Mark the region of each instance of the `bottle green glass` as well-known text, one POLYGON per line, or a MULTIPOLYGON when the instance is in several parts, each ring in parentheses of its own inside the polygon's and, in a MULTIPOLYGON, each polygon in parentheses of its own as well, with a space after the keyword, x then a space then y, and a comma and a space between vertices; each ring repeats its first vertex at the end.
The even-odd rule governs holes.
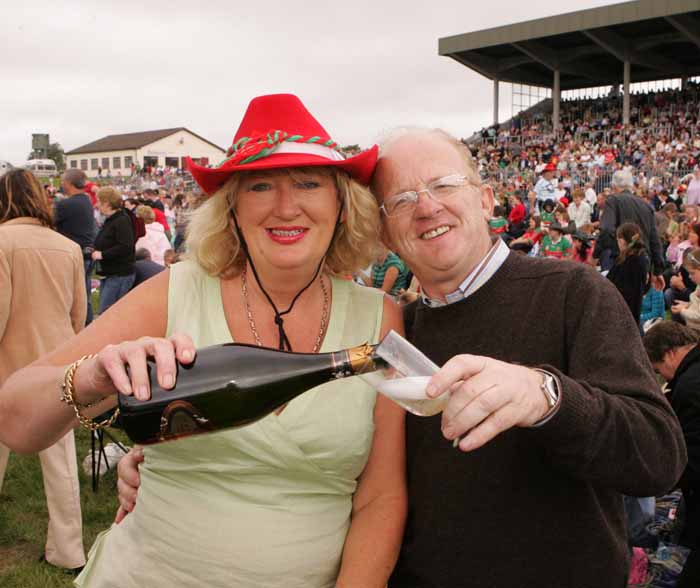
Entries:
POLYGON ((386 362, 375 354, 376 347, 368 344, 330 353, 314 354, 293 353, 243 344, 222 344, 198 350, 195 360, 190 365, 179 364, 175 388, 168 390, 161 388, 157 382, 155 363, 150 360, 148 365, 151 393, 150 399, 143 401, 131 396, 119 395, 120 420, 124 430, 134 443, 151 444, 179 438, 248 424, 267 415, 306 391, 331 380, 367 373, 387 367, 386 362))

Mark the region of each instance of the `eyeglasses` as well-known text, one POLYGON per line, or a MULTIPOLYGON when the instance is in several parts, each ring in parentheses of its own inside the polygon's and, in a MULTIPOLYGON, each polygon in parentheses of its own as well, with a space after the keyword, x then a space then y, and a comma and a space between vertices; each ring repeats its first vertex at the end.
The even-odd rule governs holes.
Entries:
POLYGON ((453 196, 463 187, 469 183, 465 176, 455 175, 450 175, 430 182, 424 189, 415 191, 407 191, 387 198, 380 207, 387 217, 393 217, 405 215, 413 213, 418 203, 420 194, 425 192, 435 201, 439 202, 447 199, 453 196))

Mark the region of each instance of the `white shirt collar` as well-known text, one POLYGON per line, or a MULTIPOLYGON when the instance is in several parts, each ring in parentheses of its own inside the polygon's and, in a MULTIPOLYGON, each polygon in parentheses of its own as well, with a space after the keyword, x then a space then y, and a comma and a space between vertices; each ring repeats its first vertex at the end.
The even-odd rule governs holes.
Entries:
POLYGON ((457 302, 466 298, 474 293, 490 279, 502 265, 510 253, 509 247, 499 237, 494 245, 480 261, 459 286, 456 291, 445 296, 445 301, 429 298, 423 294, 421 296, 424 304, 432 308, 444 306, 457 302), (489 255, 495 248, 495 251, 489 259, 489 255))

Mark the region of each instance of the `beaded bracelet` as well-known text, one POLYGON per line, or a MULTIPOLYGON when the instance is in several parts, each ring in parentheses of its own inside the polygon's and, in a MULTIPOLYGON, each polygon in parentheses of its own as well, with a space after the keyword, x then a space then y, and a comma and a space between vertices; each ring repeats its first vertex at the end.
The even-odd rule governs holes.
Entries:
POLYGON ((62 393, 60 399, 63 402, 73 407, 76 416, 81 425, 92 432, 111 426, 115 421, 119 415, 119 409, 118 407, 110 417, 100 422, 97 422, 90 418, 82 415, 80 411, 91 407, 105 399, 86 404, 80 404, 75 402, 74 395, 75 390, 73 378, 78 368, 85 360, 90 359, 96 356, 95 354, 90 354, 82 357, 68 366, 65 372, 63 381, 61 385, 62 393))

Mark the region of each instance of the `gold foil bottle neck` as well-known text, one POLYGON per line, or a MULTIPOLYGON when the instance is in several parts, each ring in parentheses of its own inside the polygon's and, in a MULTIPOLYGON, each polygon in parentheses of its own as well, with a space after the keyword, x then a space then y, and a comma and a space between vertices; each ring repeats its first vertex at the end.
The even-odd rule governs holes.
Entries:
POLYGON ((375 346, 365 343, 364 344, 351 348, 347 350, 349 363, 354 374, 361 374, 371 372, 376 370, 374 359, 375 346))

